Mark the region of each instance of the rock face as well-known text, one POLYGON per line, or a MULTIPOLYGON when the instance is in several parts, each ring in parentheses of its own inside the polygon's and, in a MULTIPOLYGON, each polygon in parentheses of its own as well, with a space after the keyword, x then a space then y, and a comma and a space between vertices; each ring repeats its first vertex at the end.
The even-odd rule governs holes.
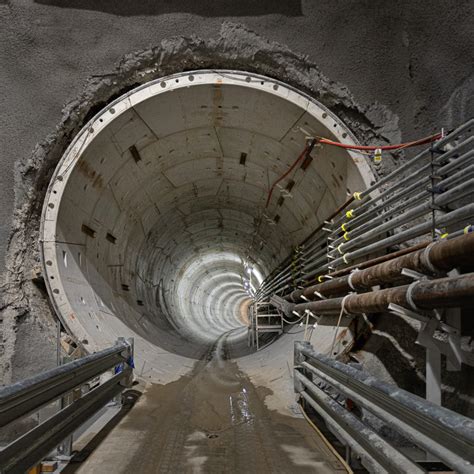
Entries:
MULTIPOLYGON (((126 55, 114 70, 107 74, 91 78, 78 98, 68 104, 63 111, 63 117, 56 130, 37 146, 30 157, 17 163, 17 173, 20 178, 16 186, 16 197, 17 203, 7 261, 5 303, 5 334, 9 344, 5 348, 11 357, 22 358, 12 343, 16 336, 20 340, 23 334, 30 344, 35 345, 26 326, 42 321, 53 340, 52 319, 42 315, 34 316, 36 300, 43 301, 38 289, 30 280, 30 271, 39 261, 37 242, 41 211, 45 191, 55 167, 72 138, 92 116, 106 104, 127 91, 151 80, 185 70, 206 69, 231 69, 251 71, 284 81, 313 96, 337 114, 356 134, 359 139, 369 143, 374 140, 395 141, 400 140, 400 133, 397 128, 397 118, 383 105, 359 106, 345 86, 331 81, 323 75, 315 64, 310 63, 306 56, 296 54, 280 44, 270 42, 240 25, 224 22, 218 38, 206 40, 194 37, 177 37, 163 41, 160 46, 126 55), (15 303, 20 295, 21 303, 15 303)), ((31 362, 18 360, 15 365, 30 370, 31 362)), ((18 378, 27 373, 20 370, 18 378)), ((40 307, 41 313, 47 313, 44 308, 40 307)))
POLYGON ((472 72, 469 59, 473 52, 469 20, 472 16, 473 2, 459 1, 454 9, 444 3, 427 6, 425 2, 383 2, 375 10, 369 3, 356 9, 344 3, 322 2, 307 5, 299 2, 237 2, 224 8, 206 4, 197 12, 194 3, 182 0, 162 7, 139 6, 141 2, 96 2, 90 1, 12 0, 0 2, 1 71, 0 79, 6 92, 2 98, 0 150, 0 191, 2 199, 0 235, 0 270, 4 270, 0 306, 2 317, 3 346, 1 350, 0 380, 7 383, 56 364, 56 324, 41 284, 32 282, 31 271, 39 264, 38 237, 41 210, 45 191, 55 167, 70 141, 90 118, 108 102, 140 84, 176 72, 198 69, 234 69, 250 71, 281 80, 316 98, 342 119, 362 143, 396 142, 420 136, 442 126, 451 127, 473 115, 472 72))

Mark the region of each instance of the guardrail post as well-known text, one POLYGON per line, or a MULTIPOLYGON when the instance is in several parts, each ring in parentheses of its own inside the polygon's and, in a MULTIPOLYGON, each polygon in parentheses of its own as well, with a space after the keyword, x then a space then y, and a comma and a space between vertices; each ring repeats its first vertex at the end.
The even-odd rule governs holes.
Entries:
POLYGON ((66 439, 63 440, 56 450, 57 454, 55 457, 60 460, 66 461, 71 459, 73 451, 73 435, 69 435, 66 439))
MULTIPOLYGON (((294 348, 294 371, 298 370, 304 373, 312 381, 312 375, 305 370, 301 369, 301 365, 305 360, 305 356, 301 353, 302 349, 306 348, 310 348, 312 347, 310 343, 306 341, 295 341, 294 348)), ((304 391, 304 387, 302 383, 294 376, 294 393, 300 393, 304 391)))
MULTIPOLYGON (((115 373, 122 372, 128 372, 128 376, 123 379, 120 383, 121 386, 126 387, 131 387, 133 383, 134 354, 134 338, 132 337, 129 338, 119 337, 116 342, 116 345, 121 345, 125 344, 126 348, 120 353, 124 360, 124 361, 114 368, 115 373)), ((121 393, 117 397, 117 401, 120 402, 121 398, 121 393)))

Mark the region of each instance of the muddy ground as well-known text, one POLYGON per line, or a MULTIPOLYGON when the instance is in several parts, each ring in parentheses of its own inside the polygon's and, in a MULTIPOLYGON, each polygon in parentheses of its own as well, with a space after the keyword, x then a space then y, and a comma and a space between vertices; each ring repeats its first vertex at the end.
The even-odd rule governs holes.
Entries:
POLYGON ((70 474, 74 472, 91 474, 102 473, 106 464, 108 472, 125 473, 289 473, 323 473, 346 472, 342 465, 302 416, 289 417, 267 409, 264 396, 268 395, 268 389, 254 386, 233 360, 223 336, 196 364, 191 374, 167 385, 148 385, 135 405, 110 433, 92 450, 86 446, 84 450, 88 456, 84 462, 71 464, 64 472, 70 474))

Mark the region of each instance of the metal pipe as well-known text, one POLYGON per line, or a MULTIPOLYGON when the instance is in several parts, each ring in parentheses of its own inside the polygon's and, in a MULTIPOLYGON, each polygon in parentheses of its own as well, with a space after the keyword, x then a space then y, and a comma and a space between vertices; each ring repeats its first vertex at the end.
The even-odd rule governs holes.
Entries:
POLYGON ((474 307, 474 272, 462 275, 432 280, 419 280, 415 286, 407 285, 391 288, 360 294, 349 294, 345 299, 341 297, 299 304, 290 307, 289 311, 303 312, 308 309, 316 314, 336 314, 340 312, 344 299, 344 309, 346 313, 351 314, 373 313, 386 311, 390 303, 414 309, 427 309, 451 307, 474 307), (410 294, 406 295, 411 286, 410 294))
POLYGON ((469 234, 473 232, 474 232, 474 225, 470 224, 469 224, 463 229, 461 229, 454 232, 448 234, 446 238, 450 240, 459 236, 469 234))
POLYGON ((355 269, 359 269, 361 270, 375 265, 381 263, 391 260, 400 256, 408 254, 420 249, 424 248, 429 245, 433 241, 429 240, 421 242, 415 245, 392 252, 386 254, 351 266, 340 269, 327 275, 328 278, 334 278, 348 274, 355 269))
MULTIPOLYGON (((338 267, 337 266, 375 252, 388 247, 420 236, 427 232, 431 229, 432 223, 427 221, 397 234, 393 235, 357 250, 347 253, 343 257, 333 260, 330 265, 328 262, 315 270, 315 274, 322 274, 326 273, 330 266, 338 267)), ((452 225, 474 216, 474 204, 469 204, 456 210, 439 217, 437 220, 437 225, 444 226, 452 225)))
MULTIPOLYGON (((272 285, 269 291, 273 290, 276 281, 280 282, 282 278, 286 278, 285 282, 292 278, 285 275, 289 271, 289 267, 291 260, 291 255, 286 259, 267 277, 263 281, 256 295, 260 299, 263 293, 269 293, 268 285, 272 285), (276 274, 272 277, 270 276, 276 274)), ((312 238, 317 237, 316 241, 310 245, 314 246, 321 242, 326 240, 327 236, 318 236, 318 234, 326 224, 323 223, 319 226, 304 240, 300 246, 304 246, 310 242, 312 238)), ((333 213, 326 219, 329 220, 333 218, 351 203, 354 201, 354 197, 351 197, 333 213)), ((311 249, 302 252, 306 256, 311 249)))
MULTIPOLYGON (((372 229, 367 231, 362 235, 360 235, 346 243, 342 243, 339 248, 344 253, 354 248, 371 241, 386 232, 392 230, 417 218, 431 211, 433 204, 437 206, 445 206, 451 202, 474 193, 474 178, 456 186, 440 195, 435 196, 434 200, 417 206, 393 219, 390 220, 372 229)), ((350 231, 346 236, 351 237, 350 231)))
MULTIPOLYGON (((267 294, 273 291, 281 285, 284 284, 293 279, 291 272, 291 268, 287 267, 284 271, 280 272, 280 276, 265 286, 262 286, 259 295, 263 293, 267 294)), ((326 247, 312 256, 312 258, 307 261, 303 263, 302 270, 306 272, 320 264, 321 262, 327 259, 326 247)))
MULTIPOLYGON (((345 230, 355 232, 351 237, 357 237, 377 223, 407 208, 416 202, 416 197, 422 198, 424 193, 419 193, 410 199, 382 214, 373 207, 376 202, 391 194, 381 205, 385 210, 391 204, 402 197, 409 196, 419 189, 420 184, 419 180, 399 192, 393 193, 399 188, 417 178, 432 167, 431 161, 394 184, 386 190, 367 202, 354 201, 360 205, 357 212, 367 210, 345 224, 345 230), (361 226, 368 220, 370 224, 361 226), (379 214, 374 220, 372 217, 379 214)), ((329 269, 336 268, 342 264, 346 264, 349 258, 367 255, 366 249, 359 249, 355 252, 345 254, 343 258, 336 258, 330 263, 324 262, 327 249, 322 249, 315 254, 311 252, 320 242, 324 242, 329 236, 320 233, 325 224, 324 222, 306 238, 302 245, 307 244, 298 258, 298 262, 302 268, 302 273, 295 282, 304 282, 304 280, 325 272, 329 269)), ((432 150, 440 149, 446 144, 458 139, 461 134, 474 125, 473 118, 435 144, 432 148, 424 151, 361 193, 364 197, 383 184, 389 181, 405 170, 409 169, 418 162, 432 150)), ((466 146, 471 145, 474 141, 474 136, 469 136, 449 150, 443 152, 434 158, 435 164, 442 165, 437 171, 441 176, 459 167, 474 155, 474 149, 454 158, 447 164, 443 164, 466 146)), ((274 291, 281 291, 293 277, 288 266, 289 258, 287 258, 264 280, 257 293, 259 298, 274 291)), ((458 180, 464 177, 462 171, 439 182, 438 186, 450 186, 458 180)), ((333 219, 355 199, 352 197, 327 219, 333 219)), ((342 241, 337 236, 341 230, 336 230, 331 235, 336 237, 331 244, 337 244, 342 241)), ((438 225, 444 225, 445 215, 436 220, 438 225)), ((425 227, 415 226, 417 232, 425 232, 425 227)), ((389 237, 383 241, 387 246, 393 244, 389 237)), ((429 176, 424 176, 422 182, 429 181, 429 176)), ((455 218, 453 214, 449 212, 449 218, 455 218)), ((344 220, 344 215, 337 220, 344 220)), ((374 246, 366 246, 372 250, 374 246)), ((346 249, 352 248, 345 244, 346 249)))
MULTIPOLYGON (((462 169, 457 173, 449 177, 444 179, 437 184, 434 189, 426 189, 383 213, 379 213, 375 218, 372 214, 364 219, 344 222, 344 231, 349 232, 352 238, 363 233, 373 227, 378 223, 410 207, 415 203, 419 203, 423 199, 427 199, 431 197, 430 192, 434 192, 441 189, 443 190, 456 183, 459 179, 465 180, 472 177, 472 173, 474 173, 474 164, 469 167, 462 169)), ((416 183, 408 189, 405 189, 403 195, 404 198, 408 197, 414 190, 419 190, 423 183, 429 181, 429 177, 427 177, 421 182, 416 183)), ((389 204, 388 199, 383 205, 385 209, 392 202, 392 197, 389 204)), ((342 237, 334 241, 335 246, 342 241, 342 237)), ((444 174, 439 169, 439 175, 444 174)), ((398 195, 393 197, 399 199, 398 195)), ((474 157, 474 149, 473 154, 474 157)))
POLYGON ((423 248, 403 256, 354 272, 350 275, 343 276, 320 283, 301 290, 296 290, 284 297, 287 301, 298 302, 302 296, 313 300, 315 291, 326 297, 344 294, 352 290, 364 291, 376 285, 381 285, 404 279, 401 275, 401 270, 405 268, 428 274, 433 274, 433 268, 440 271, 449 270, 455 267, 463 267, 474 266, 474 233, 463 235, 451 240, 441 240, 434 243, 427 249, 423 248))
MULTIPOLYGON (((464 131, 470 127, 474 126, 474 119, 471 119, 465 123, 442 139, 437 142, 430 148, 428 148, 404 164, 375 183, 370 187, 361 193, 362 197, 369 195, 373 191, 408 169, 419 161, 431 151, 431 149, 439 150, 440 148, 454 139, 464 131)), ((473 136, 471 141, 474 140, 473 136)))
MULTIPOLYGON (((364 269, 372 266, 398 257, 415 251, 425 247, 431 243, 431 241, 425 241, 410 247, 406 248, 393 252, 388 253, 384 255, 347 267, 338 270, 327 274, 325 277, 329 279, 334 278, 348 274, 355 269, 364 269)), ((310 275, 305 275, 307 280, 313 280, 319 277, 323 277, 323 275, 313 273, 310 275)))
POLYGON ((295 358, 306 358, 299 365, 325 381, 339 392, 358 403, 398 431, 429 452, 433 453, 458 472, 471 472, 474 455, 474 424, 471 419, 427 401, 396 386, 385 383, 364 372, 332 359, 316 352, 312 348, 296 342, 295 347, 295 358))
MULTIPOLYGON (((420 236, 430 231, 432 227, 431 220, 412 227, 406 230, 373 243, 352 252, 346 253, 344 257, 336 259, 332 264, 335 266, 349 262, 377 251, 399 243, 407 241, 420 236)), ((436 225, 441 226, 448 226, 461 222, 474 216, 474 203, 472 203, 438 217, 436 220, 436 225)))
MULTIPOLYGON (((419 199, 423 199, 423 197, 430 198, 429 194, 426 194, 427 189, 409 199, 381 214, 377 209, 371 209, 353 219, 347 220, 342 224, 346 232, 357 229, 357 233, 361 232, 363 228, 387 218, 396 213, 401 211, 419 199)), ((447 187, 451 185, 460 177, 466 178, 471 176, 471 170, 474 165, 470 167, 464 168, 455 174, 440 181, 436 186, 437 189, 447 187)), ((424 176, 417 180, 411 185, 403 189, 403 194, 402 199, 409 197, 423 185, 430 182, 430 176, 424 176)), ((464 158, 470 158, 474 156, 474 149, 470 152, 439 169, 436 173, 443 177, 448 171, 453 169, 453 165, 459 166, 465 161, 464 158)), ((395 202, 400 202, 401 198, 400 194, 396 193, 381 204, 382 209, 386 209, 395 202)), ((429 162, 423 169, 427 171, 432 167, 429 162)), ((340 230, 333 233, 332 237, 336 237, 340 232, 340 230)))
MULTIPOLYGON (((407 182, 411 181, 416 176, 422 172, 422 169, 416 171, 407 177, 398 181, 390 186, 390 187, 375 197, 364 203, 357 209, 357 214, 359 215, 364 212, 376 203, 404 185, 407 182)), ((474 144, 474 137, 473 135, 448 151, 437 157, 433 160, 433 164, 438 165, 455 154, 461 149, 468 145, 474 144)), ((386 182, 386 178, 389 178, 391 175, 396 176, 403 170, 410 168, 412 166, 414 158, 405 164, 396 169, 395 171, 380 180, 371 188, 368 190, 361 192, 361 197, 364 197, 368 195, 370 189, 375 189, 374 186, 378 187, 379 184, 386 182)), ((337 224, 340 225, 341 220, 344 220, 344 216, 341 216, 338 220, 337 224)), ((425 165, 425 169, 431 167, 431 162, 429 165, 425 165)), ((429 152, 429 149, 424 151, 429 152)))
MULTIPOLYGON (((400 200, 400 194, 403 193, 403 196, 408 195, 415 190, 419 189, 420 183, 426 182, 430 181, 428 176, 421 176, 425 173, 432 167, 429 163, 424 166, 407 177, 404 184, 414 181, 411 185, 402 189, 400 192, 394 193, 392 197, 387 197, 380 206, 385 207, 400 200)), ((379 211, 375 203, 378 202, 378 197, 370 201, 370 206, 363 208, 362 205, 358 208, 353 210, 353 217, 349 220, 347 220, 346 216, 339 216, 338 222, 336 220, 337 229, 340 229, 340 222, 345 221, 344 223, 349 229, 349 225, 353 227, 358 225, 362 222, 365 222, 371 218, 371 216, 376 215, 379 211)), ((390 187, 381 198, 383 199, 387 196, 394 190, 390 187)), ((334 238, 334 234, 330 236, 334 238)))
MULTIPOLYGON (((400 197, 397 195, 383 203, 383 209, 389 208, 389 210, 383 213, 374 209, 363 215, 358 221, 352 220, 346 221, 343 225, 345 229, 340 228, 338 232, 339 235, 343 229, 346 232, 353 232, 353 235, 359 235, 372 227, 378 223, 383 221, 392 215, 403 211, 414 203, 419 203, 421 199, 427 199, 431 197, 425 189, 422 193, 419 193, 404 201, 400 201, 400 197), (396 200, 399 204, 390 208, 388 207, 396 200)), ((402 195, 407 198, 420 189, 424 182, 414 183, 415 184, 402 195)), ((340 237, 334 241, 337 245, 342 238, 340 237)))
MULTIPOLYGON (((435 190, 448 188, 459 181, 461 179, 466 179, 471 177, 474 173, 474 163, 472 165, 465 167, 441 181, 436 185, 434 187, 435 190)), ((474 149, 473 151, 473 157, 474 155, 474 149)))
POLYGON ((474 149, 469 152, 464 154, 445 165, 439 170, 442 174, 446 174, 455 169, 459 167, 474 156, 474 149))

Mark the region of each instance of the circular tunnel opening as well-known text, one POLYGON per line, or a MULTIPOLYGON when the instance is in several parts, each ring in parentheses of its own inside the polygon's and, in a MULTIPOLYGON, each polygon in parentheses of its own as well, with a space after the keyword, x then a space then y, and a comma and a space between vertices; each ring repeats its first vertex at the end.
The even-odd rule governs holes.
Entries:
POLYGON ((52 178, 45 198, 41 234, 43 262, 49 295, 63 324, 90 352, 111 344, 120 336, 135 338, 137 365, 152 379, 186 366, 186 359, 195 359, 221 335, 235 329, 238 338, 246 339, 246 309, 261 281, 319 224, 352 193, 365 188, 372 176, 366 161, 342 148, 317 148, 275 187, 267 206, 267 201, 272 184, 287 171, 304 148, 308 137, 323 136, 349 144, 357 142, 345 125, 322 104, 284 83, 251 73, 232 71, 195 71, 173 75, 144 84, 109 104, 85 126, 66 150, 52 178))

